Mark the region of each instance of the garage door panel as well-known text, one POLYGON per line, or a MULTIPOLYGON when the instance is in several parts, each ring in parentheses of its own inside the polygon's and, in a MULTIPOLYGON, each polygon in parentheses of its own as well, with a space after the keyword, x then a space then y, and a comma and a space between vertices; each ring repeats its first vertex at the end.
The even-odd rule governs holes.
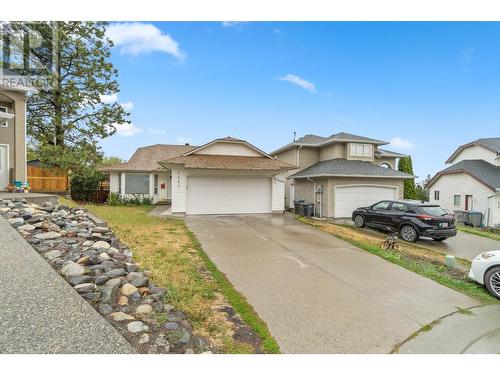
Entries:
POLYGON ((354 186, 336 187, 335 192, 335 217, 351 217, 354 210, 359 207, 368 206, 382 200, 392 200, 397 199, 397 190, 395 187, 375 186, 368 186, 354 186))
POLYGON ((250 213, 270 213, 271 209, 272 191, 271 178, 267 177, 250 177, 246 178, 234 177, 204 177, 193 176, 188 177, 187 196, 187 214, 227 214, 250 213))

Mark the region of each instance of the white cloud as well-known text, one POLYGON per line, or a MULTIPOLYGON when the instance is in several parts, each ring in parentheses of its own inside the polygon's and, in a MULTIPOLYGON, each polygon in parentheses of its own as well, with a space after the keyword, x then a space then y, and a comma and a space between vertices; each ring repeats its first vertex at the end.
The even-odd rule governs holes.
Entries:
POLYGON ((113 125, 116 129, 116 133, 120 136, 133 136, 142 132, 143 129, 136 127, 134 124, 130 123, 114 123, 113 125))
POLYGON ((148 132, 152 135, 164 135, 166 134, 166 130, 150 128, 148 128, 148 132))
POLYGON ((121 54, 129 54, 135 56, 145 53, 156 52, 161 52, 169 54, 178 59, 183 59, 185 56, 184 52, 180 50, 178 42, 173 39, 170 35, 164 33, 158 28, 152 24, 148 23, 132 22, 127 22, 123 23, 114 23, 108 26, 106 30, 106 34, 119 49, 121 54))
POLYGON ((100 95, 100 101, 105 104, 112 104, 118 101, 118 94, 116 93, 111 93, 113 94, 105 95, 100 95))
POLYGON ((177 139, 177 143, 180 144, 184 144, 189 143, 190 145, 191 141, 191 138, 185 137, 178 137, 177 139))
POLYGON ((461 60, 463 64, 468 65, 472 64, 474 59, 475 49, 470 47, 466 48, 464 48, 461 52, 461 60))
POLYGON ((222 27, 228 28, 232 28, 241 29, 242 26, 248 22, 236 21, 225 21, 223 22, 222 23, 222 27))
POLYGON ((311 93, 315 93, 316 91, 315 85, 313 83, 302 78, 292 74, 287 74, 287 75, 277 78, 282 81, 286 81, 296 85, 311 92, 311 93))
POLYGON ((414 149, 418 146, 417 145, 409 140, 401 137, 393 137, 390 142, 390 146, 397 149, 404 150, 410 150, 414 149))
POLYGON ((134 106, 133 102, 129 101, 128 102, 122 103, 120 104, 125 111, 131 111, 134 107, 134 106))

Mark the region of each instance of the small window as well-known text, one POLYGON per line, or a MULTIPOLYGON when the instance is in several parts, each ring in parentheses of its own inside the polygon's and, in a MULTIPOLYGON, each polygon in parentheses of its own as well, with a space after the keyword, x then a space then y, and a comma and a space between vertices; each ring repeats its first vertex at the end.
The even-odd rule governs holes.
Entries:
POLYGON ((381 166, 381 167, 389 169, 392 169, 391 165, 387 163, 383 163, 379 165, 381 166))
POLYGON ((408 208, 407 209, 407 205, 403 203, 402 203, 397 202, 393 203, 391 207, 391 211, 400 212, 406 212, 408 208))
POLYGON ((356 156, 371 156, 372 152, 372 145, 370 144, 357 144, 353 143, 352 145, 351 143, 351 155, 356 156))
POLYGON ((461 196, 459 195, 454 195, 454 206, 461 206, 461 196))
MULTIPOLYGON (((0 121, 0 127, 2 127, 7 128, 8 126, 8 120, 5 120, 5 122, 0 121)), ((8 113, 7 107, 0 106, 0 112, 4 113, 8 113)))
POLYGON ((156 173, 154 176, 154 195, 158 195, 158 185, 159 177, 156 173))
POLYGON ((438 201, 440 196, 439 192, 440 193, 438 190, 435 190, 434 193, 434 200, 438 201))
POLYGON ((383 201, 378 203, 373 206, 372 207, 373 210, 387 210, 390 204, 391 203, 387 201, 383 201))

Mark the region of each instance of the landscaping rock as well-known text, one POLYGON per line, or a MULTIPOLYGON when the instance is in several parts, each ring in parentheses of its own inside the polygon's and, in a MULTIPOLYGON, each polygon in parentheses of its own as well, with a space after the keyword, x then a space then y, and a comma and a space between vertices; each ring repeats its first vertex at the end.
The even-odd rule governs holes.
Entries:
POLYGON ((16 229, 30 232, 33 231, 35 228, 36 230, 36 227, 30 224, 25 224, 20 226, 16 229))
POLYGON ((136 333, 145 332, 149 331, 149 327, 141 321, 134 321, 130 323, 127 326, 128 331, 132 333, 136 333))
POLYGON ((91 283, 82 283, 84 284, 79 284, 74 287, 74 288, 77 292, 81 294, 86 293, 92 293, 96 291, 97 290, 97 286, 95 284, 91 283))
POLYGON ((91 276, 85 275, 84 276, 80 276, 72 277, 69 279, 70 284, 74 286, 91 282, 93 278, 91 276))
POLYGON ((143 334, 142 334, 138 341, 139 346, 140 345, 148 343, 150 341, 150 337, 149 334, 145 333, 143 334))
POLYGON ((49 232, 41 233, 34 235, 34 238, 41 240, 46 240, 60 238, 62 234, 52 231, 49 232))
POLYGON ((74 262, 69 261, 65 263, 64 262, 63 268, 62 266, 61 273, 65 276, 69 278, 69 277, 80 276, 84 274, 86 269, 82 266, 74 262))
POLYGON ((8 222, 15 228, 19 227, 23 225, 24 225, 25 221, 23 218, 10 218, 12 219, 8 219, 8 222))
POLYGON ((102 315, 106 315, 110 314, 113 310, 112 306, 111 306, 108 304, 100 303, 97 307, 98 312, 102 315))
POLYGON ((126 271, 123 269, 121 268, 117 268, 119 269, 113 269, 107 272, 106 271, 106 276, 110 277, 108 278, 113 278, 122 276, 126 275, 126 271))
POLYGON ((129 296, 137 292, 138 292, 138 290, 134 285, 130 284, 126 283, 128 284, 123 285, 121 289, 121 294, 128 297, 129 296))
POLYGON ((149 278, 147 277, 142 276, 135 279, 131 282, 131 284, 138 288, 147 286, 149 282, 149 278))
POLYGON ((108 315, 115 321, 119 321, 118 322, 122 321, 131 320, 135 320, 135 318, 133 316, 126 314, 122 312, 115 312, 108 315))
POLYGON ((110 248, 110 244, 108 242, 104 241, 98 241, 94 243, 93 243, 91 247, 97 249, 108 249, 110 248))
POLYGON ((103 303, 105 303, 114 304, 116 301, 119 295, 120 291, 121 280, 119 279, 111 279, 104 283, 104 285, 100 287, 101 293, 101 298, 103 303))
POLYGON ((147 315, 152 313, 153 311, 153 309, 151 305, 147 304, 144 304, 137 307, 135 313, 138 315, 147 315))
POLYGON ((50 261, 51 261, 57 258, 61 257, 62 253, 61 251, 57 250, 51 250, 44 254, 45 258, 50 261))

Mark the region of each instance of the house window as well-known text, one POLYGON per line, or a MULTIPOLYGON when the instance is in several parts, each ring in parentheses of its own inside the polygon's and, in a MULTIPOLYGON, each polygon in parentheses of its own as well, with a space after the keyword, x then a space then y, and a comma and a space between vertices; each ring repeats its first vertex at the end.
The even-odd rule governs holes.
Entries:
POLYGON ((434 192, 434 200, 438 201, 439 199, 439 192, 440 191, 436 190, 434 192))
POLYGON ((351 143, 351 155, 354 156, 371 156, 372 154, 372 145, 370 144, 357 144, 353 143, 352 145, 351 143))
POLYGON ((381 164, 380 165, 380 166, 385 168, 392 169, 391 165, 387 163, 383 163, 381 164))
MULTIPOLYGON (((0 112, 4 113, 8 113, 7 108, 7 107, 0 106, 0 112)), ((2 127, 7 128, 8 126, 8 122, 6 119, 4 123, 0 122, 0 127, 2 127)))
POLYGON ((454 206, 461 206, 461 196, 459 195, 454 195, 454 206))
POLYGON ((156 173, 154 176, 154 195, 158 195, 158 183, 159 177, 156 173))
POLYGON ((138 174, 125 174, 125 194, 149 194, 149 174, 142 174, 136 173, 138 174))

